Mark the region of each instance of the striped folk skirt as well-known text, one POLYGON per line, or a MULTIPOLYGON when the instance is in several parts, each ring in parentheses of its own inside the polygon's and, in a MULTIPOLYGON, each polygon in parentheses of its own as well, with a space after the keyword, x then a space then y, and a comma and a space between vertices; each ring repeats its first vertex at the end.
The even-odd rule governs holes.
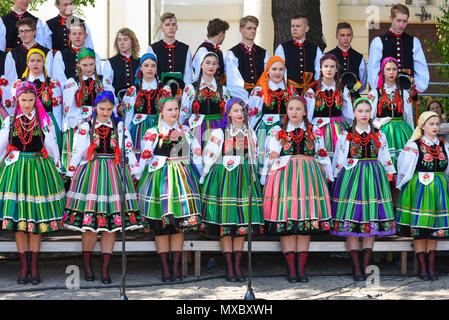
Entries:
POLYGON ((167 232, 169 229, 178 232, 197 229, 200 222, 201 206, 200 186, 198 180, 198 173, 188 158, 171 158, 167 159, 163 167, 150 173, 146 167, 138 186, 138 198, 140 210, 144 227, 153 231, 157 235, 161 235, 167 232))
POLYGON ((61 169, 62 173, 66 173, 68 169, 70 166, 70 161, 72 154, 74 136, 76 131, 76 129, 69 128, 69 129, 64 132, 62 136, 62 141, 61 162, 61 169))
POLYGON ((263 233, 263 198, 259 181, 250 182, 250 167, 247 160, 242 159, 240 164, 233 170, 229 171, 221 164, 215 164, 205 179, 202 190, 202 222, 199 230, 210 235, 223 237, 226 236, 239 237, 244 236, 248 233, 249 211, 249 207, 251 206, 252 235, 257 235, 263 233), (252 196, 252 200, 250 204, 249 200, 249 188, 251 188, 252 196))
POLYGON ((331 214, 330 196, 324 171, 322 167, 314 157, 298 155, 290 158, 285 167, 270 173, 268 177, 264 190, 264 207, 265 232, 275 234, 282 236, 295 235, 307 235, 317 232, 329 232, 331 224, 330 214, 331 214))
POLYGON ((15 232, 22 232, 40 234, 64 229, 63 220, 65 193, 63 182, 53 162, 50 158, 44 159, 41 153, 33 153, 21 152, 18 160, 7 167, 3 161, 0 166, 0 211, 1 229, 6 230, 11 230, 15 232))
POLYGON ((438 172, 434 174, 434 180, 426 186, 419 181, 419 174, 415 173, 411 180, 404 185, 400 192, 396 212, 396 227, 399 234, 405 236, 412 236, 418 239, 439 239, 449 237, 449 178, 446 174, 438 172))
POLYGON ((324 142, 326 151, 332 155, 333 155, 338 138, 343 130, 349 127, 342 119, 341 117, 331 117, 329 123, 323 126, 319 129, 322 137, 324 138, 324 142))
POLYGON ((395 233, 394 214, 391 192, 387 175, 381 164, 375 159, 363 160, 362 158, 354 167, 348 170, 343 168, 333 185, 332 214, 333 224, 330 234, 345 237, 351 236, 356 237, 387 236, 395 233))
POLYGON ((122 230, 121 208, 122 210, 121 195, 123 187, 125 188, 125 201, 124 205, 125 221, 124 220, 126 230, 132 230, 142 228, 142 224, 137 201, 137 197, 129 169, 125 170, 125 186, 122 185, 122 170, 121 165, 114 164, 114 155, 107 155, 99 154, 95 160, 86 163, 78 167, 73 177, 69 191, 67 192, 66 199, 64 222, 66 228, 72 230, 84 232, 86 231, 99 232, 114 232, 122 230))
POLYGON ((402 120, 402 118, 394 118, 389 122, 382 126, 380 130, 385 134, 387 140, 390 153, 393 164, 397 171, 397 160, 401 151, 405 146, 407 142, 413 134, 413 130, 408 123, 402 120))
POLYGON ((158 125, 159 115, 147 115, 146 119, 141 122, 135 125, 132 121, 129 129, 131 138, 135 151, 138 160, 140 159, 140 155, 144 136, 147 130, 158 125))

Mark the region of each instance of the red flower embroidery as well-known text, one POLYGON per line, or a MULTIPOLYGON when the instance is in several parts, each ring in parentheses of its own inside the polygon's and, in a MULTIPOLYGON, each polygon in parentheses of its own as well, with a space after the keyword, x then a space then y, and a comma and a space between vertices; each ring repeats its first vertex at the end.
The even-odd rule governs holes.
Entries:
POLYGON ((158 165, 158 162, 156 161, 154 162, 153 162, 152 166, 155 167, 159 166, 158 165))
POLYGON ((87 131, 83 129, 81 130, 80 130, 77 132, 81 135, 86 135, 87 133, 87 131))
POLYGON ((152 152, 148 150, 144 150, 144 152, 143 152, 141 157, 143 158, 141 159, 145 159, 144 160, 152 158, 152 152))
POLYGON ((74 166, 70 166, 69 169, 70 172, 74 172, 76 169, 74 166))
POLYGON ((319 120, 318 118, 317 124, 322 124, 323 122, 324 121, 320 118, 319 120))
POLYGON ((425 154, 424 158, 422 159, 426 162, 432 162, 433 160, 432 156, 428 154, 425 154))
POLYGON ((5 103, 6 107, 9 108, 13 105, 12 104, 11 100, 6 100, 5 103))
POLYGON ((227 166, 233 166, 234 165, 234 161, 232 160, 230 160, 227 162, 227 166))
POLYGON ((348 162, 349 165, 351 165, 355 162, 354 161, 353 159, 349 159, 348 162))
POLYGON ((83 114, 84 113, 87 113, 89 110, 90 109, 86 107, 82 109, 83 114))
POLYGON ((327 153, 324 149, 320 149, 318 153, 318 156, 321 157, 327 157, 328 154, 327 153))

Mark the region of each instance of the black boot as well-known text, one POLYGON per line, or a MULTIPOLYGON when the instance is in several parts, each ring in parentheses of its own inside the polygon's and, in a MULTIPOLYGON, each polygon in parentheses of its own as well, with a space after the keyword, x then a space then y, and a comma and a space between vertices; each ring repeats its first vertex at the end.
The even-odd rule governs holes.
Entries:
POLYGON ((297 281, 297 276, 295 264, 295 252, 291 251, 284 253, 285 261, 286 259, 287 275, 287 281, 290 283, 296 283, 297 281))
POLYGON ((110 284, 111 282, 111 278, 109 272, 110 261, 112 256, 112 255, 108 253, 104 253, 103 256, 102 266, 101 271, 101 282, 104 284, 110 284))
POLYGON ((434 269, 435 267, 435 253, 437 253, 433 250, 432 250, 427 253, 427 263, 429 280, 433 281, 438 279, 438 277, 434 269))
POLYGON ((234 269, 236 280, 236 281, 240 282, 244 282, 245 281, 245 277, 243 276, 241 271, 240 269, 240 265, 242 256, 242 252, 240 251, 235 251, 233 252, 234 264, 234 269))
POLYGON ((350 252, 352 260, 352 272, 354 281, 363 281, 364 279, 364 277, 361 270, 360 257, 360 250, 351 250, 350 252))
POLYGON ((83 251, 84 268, 85 272, 85 280, 88 281, 93 281, 95 280, 95 276, 93 271, 92 268, 92 264, 91 260, 92 256, 92 252, 90 251, 83 251))
POLYGON ((29 257, 28 259, 29 253, 27 252, 22 252, 24 253, 19 253, 20 257, 21 265, 21 271, 18 277, 17 282, 20 284, 27 284, 29 280, 29 257))
POLYGON ((39 273, 37 269, 37 264, 38 256, 39 252, 32 252, 30 253, 31 259, 30 269, 31 277, 31 283, 34 285, 36 285, 40 283, 41 281, 39 273))
POLYGON ((415 254, 418 261, 419 270, 418 273, 418 277, 422 280, 427 281, 429 280, 429 276, 427 272, 426 261, 424 252, 420 252, 415 254))
POLYGON ((309 282, 308 281, 308 279, 306 275, 305 274, 305 267, 307 260, 308 256, 308 252, 298 252, 297 255, 297 265, 296 263, 297 269, 297 276, 298 282, 305 283, 309 282))
POLYGON ((361 270, 365 280, 366 280, 366 268, 370 265, 370 261, 372 256, 372 252, 373 252, 371 248, 366 248, 362 250, 362 262, 361 264, 362 270, 361 270))
POLYGON ((169 269, 168 258, 168 252, 162 252, 158 254, 160 258, 161 262, 162 272, 161 280, 162 282, 166 282, 171 281, 171 277, 169 269))
POLYGON ((172 254, 172 270, 171 281, 181 281, 182 279, 182 277, 179 271, 179 267, 182 257, 182 252, 180 251, 173 251, 172 254))
POLYGON ((232 254, 231 252, 226 252, 222 253, 224 254, 227 270, 226 268, 226 280, 229 282, 234 282, 236 281, 235 274, 233 269, 232 254))

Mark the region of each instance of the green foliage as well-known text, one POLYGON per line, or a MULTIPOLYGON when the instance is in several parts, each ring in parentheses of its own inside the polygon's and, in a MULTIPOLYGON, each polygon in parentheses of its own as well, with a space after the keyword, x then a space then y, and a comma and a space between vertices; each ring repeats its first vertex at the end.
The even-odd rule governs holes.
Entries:
MULTIPOLYGON (((5 15, 11 11, 13 7, 13 1, 11 0, 1 0, 0 3, 0 16, 4 16, 5 15)), ((74 4, 76 8, 75 11, 76 14, 79 14, 80 10, 79 9, 80 7, 95 6, 95 0, 74 0, 74 4)), ((46 5, 53 6, 55 2, 54 0, 30 0, 30 5, 29 10, 35 10, 36 8, 44 3, 46 3, 46 5)))
MULTIPOLYGON (((429 46, 429 52, 432 52, 439 57, 439 63, 445 64, 449 64, 449 4, 448 0, 445 0, 440 8, 441 13, 441 17, 436 17, 437 22, 436 29, 437 27, 438 42, 434 43, 429 41, 425 41, 429 46)), ((449 67, 437 67, 438 73, 444 76, 445 79, 449 79, 449 67)))

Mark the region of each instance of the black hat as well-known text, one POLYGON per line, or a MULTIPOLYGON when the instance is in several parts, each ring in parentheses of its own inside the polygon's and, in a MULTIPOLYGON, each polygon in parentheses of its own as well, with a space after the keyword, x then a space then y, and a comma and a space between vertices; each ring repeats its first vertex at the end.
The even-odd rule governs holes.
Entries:
POLYGON ((341 75, 340 82, 350 90, 354 87, 358 80, 356 75, 354 73, 350 72, 345 72, 341 75))
POLYGON ((165 72, 161 73, 161 82, 163 86, 170 86, 171 90, 173 96, 176 96, 179 89, 182 91, 184 90, 185 86, 182 73, 178 72, 165 72))

